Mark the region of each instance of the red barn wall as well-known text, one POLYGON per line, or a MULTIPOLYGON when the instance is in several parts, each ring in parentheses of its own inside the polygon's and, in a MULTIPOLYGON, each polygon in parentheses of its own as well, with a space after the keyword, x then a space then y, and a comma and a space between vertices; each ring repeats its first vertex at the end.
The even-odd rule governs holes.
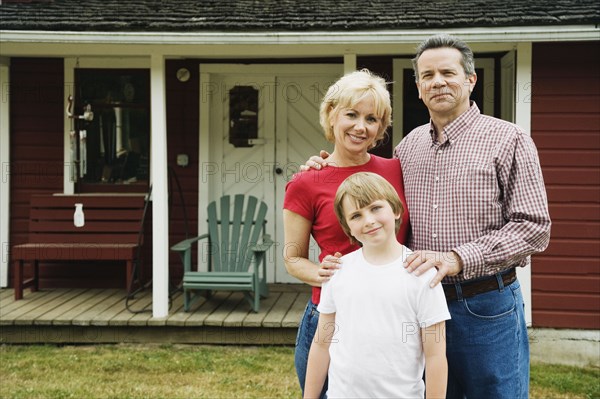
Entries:
POLYGON ((582 43, 537 43, 533 45, 532 94, 532 136, 538 148, 548 195, 551 218, 553 222, 551 242, 547 250, 533 259, 532 270, 532 314, 534 327, 600 329, 600 75, 598 67, 600 60, 599 42, 582 43))

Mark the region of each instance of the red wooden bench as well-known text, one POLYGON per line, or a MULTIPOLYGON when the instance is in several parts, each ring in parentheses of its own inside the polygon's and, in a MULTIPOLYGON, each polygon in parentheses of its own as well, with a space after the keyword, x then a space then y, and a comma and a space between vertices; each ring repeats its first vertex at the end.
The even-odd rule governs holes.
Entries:
MULTIPOLYGON (((14 263, 14 290, 15 300, 22 299, 24 288, 30 287, 33 292, 39 288, 39 262, 44 261, 124 261, 126 265, 126 290, 130 293, 133 282, 134 264, 142 252, 137 250, 143 243, 143 220, 145 205, 145 198, 144 194, 120 195, 35 195, 31 197, 28 243, 12 246, 11 258, 14 263), (86 224, 82 227, 74 227, 73 217, 76 203, 82 203, 86 224), (24 281, 24 262, 31 262, 33 266, 33 277, 24 281)), ((137 276, 140 281, 142 268, 139 264, 137 276)))

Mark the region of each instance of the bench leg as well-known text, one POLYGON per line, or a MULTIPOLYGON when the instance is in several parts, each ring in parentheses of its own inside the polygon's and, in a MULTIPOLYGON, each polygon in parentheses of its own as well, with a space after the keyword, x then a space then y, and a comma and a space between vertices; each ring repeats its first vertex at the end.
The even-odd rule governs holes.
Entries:
POLYGON ((23 293, 25 288, 30 288, 32 293, 39 290, 39 263, 36 259, 32 264, 33 272, 33 277, 25 282, 24 273, 24 260, 17 260, 14 264, 14 288, 15 300, 23 299, 23 293))
POLYGON ((23 298, 23 260, 18 260, 14 262, 14 294, 15 300, 19 300, 23 298))

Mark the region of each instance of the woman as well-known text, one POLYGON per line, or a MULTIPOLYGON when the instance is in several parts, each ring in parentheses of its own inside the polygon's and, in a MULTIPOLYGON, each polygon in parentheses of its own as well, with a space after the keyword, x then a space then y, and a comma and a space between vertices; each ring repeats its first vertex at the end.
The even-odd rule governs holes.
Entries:
MULTIPOLYGON (((369 149, 373 148, 384 138, 385 132, 391 122, 391 103, 385 80, 364 69, 345 75, 329 88, 320 108, 320 124, 324 130, 326 139, 334 144, 334 149, 327 161, 328 167, 321 170, 312 169, 300 172, 287 184, 283 215, 285 241, 284 250, 284 259, 287 271, 296 278, 312 286, 312 295, 300 324, 296 343, 295 364, 300 384, 304 392, 304 387, 308 355, 318 322, 317 306, 320 299, 320 287, 322 282, 328 280, 338 266, 337 257, 358 249, 345 235, 335 216, 333 204, 337 188, 345 178, 355 173, 365 171, 379 174, 391 183, 398 193, 405 210, 407 209, 403 191, 402 175, 399 160, 382 158, 368 153, 369 149), (320 253, 318 265, 308 259, 311 234, 318 244, 320 253)), ((409 226, 407 210, 403 215, 401 226, 397 236, 401 243, 406 242, 409 226)))

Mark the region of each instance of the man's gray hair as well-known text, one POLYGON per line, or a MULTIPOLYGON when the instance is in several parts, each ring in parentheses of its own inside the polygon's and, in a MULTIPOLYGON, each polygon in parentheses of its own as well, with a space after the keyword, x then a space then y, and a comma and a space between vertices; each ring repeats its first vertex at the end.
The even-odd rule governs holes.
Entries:
POLYGON ((412 63, 416 81, 418 82, 419 79, 417 62, 423 52, 430 49, 443 48, 453 48, 458 50, 462 56, 462 65, 467 78, 475 74, 475 68, 473 52, 465 42, 453 36, 445 34, 440 34, 431 37, 425 40, 417 47, 416 56, 412 59, 412 63))

